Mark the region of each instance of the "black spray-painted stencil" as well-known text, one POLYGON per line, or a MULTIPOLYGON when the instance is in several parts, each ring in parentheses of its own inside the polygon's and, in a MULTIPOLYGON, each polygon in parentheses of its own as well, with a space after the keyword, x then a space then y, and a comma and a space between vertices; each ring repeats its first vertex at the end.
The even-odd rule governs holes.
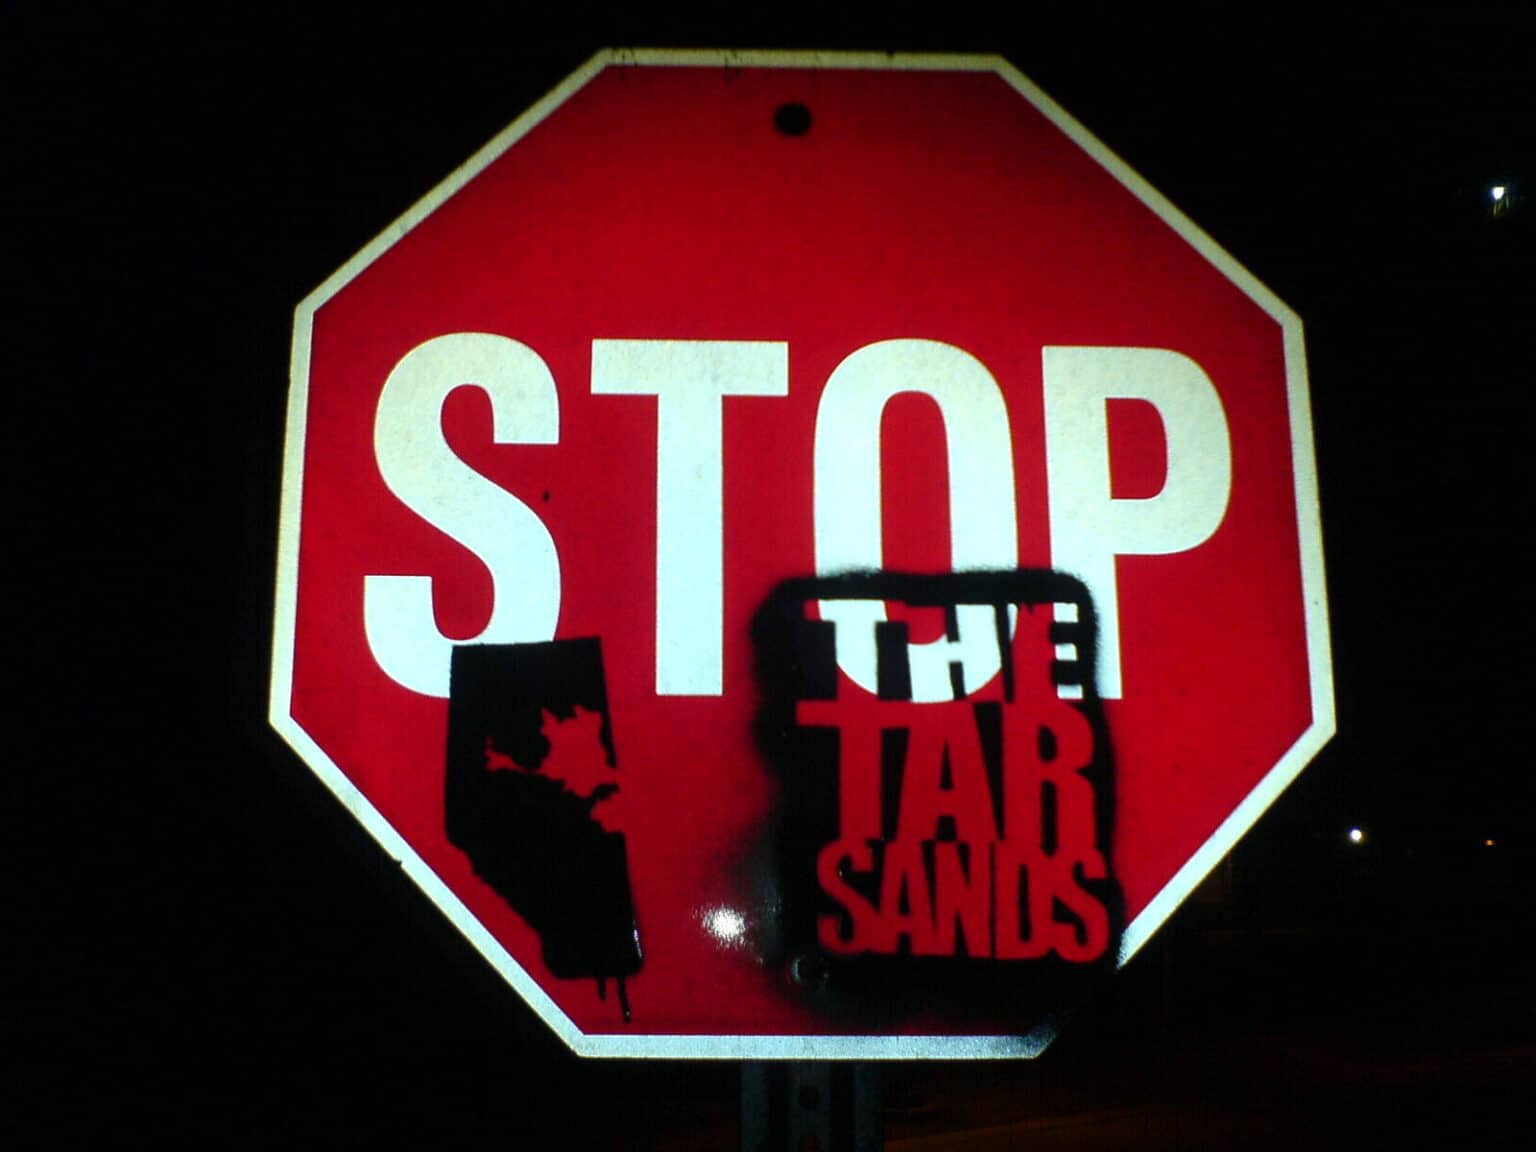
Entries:
POLYGON ((612 978, 625 1021, 631 1016, 625 983, 643 964, 624 837, 616 813, 620 786, 599 639, 588 638, 528 644, 457 646, 452 656, 446 765, 445 817, 448 840, 467 854, 475 870, 539 935, 544 964, 556 978, 595 978, 601 996, 612 978))
POLYGON ((780 908, 777 938, 766 938, 766 960, 786 965, 797 994, 831 1014, 880 1026, 928 1012, 969 1019, 1006 1018, 1030 1027, 1078 1000, 1089 982, 1114 969, 1123 917, 1120 891, 1112 874, 1113 760, 1102 707, 1093 686, 1096 628, 1093 603, 1081 582, 1048 569, 921 576, 886 572, 791 580, 779 585, 754 616, 753 635, 760 702, 756 736, 778 779, 779 810, 751 868, 759 904, 780 908), (914 625, 939 632, 925 650, 921 692, 914 693, 914 625), (838 613, 843 602, 863 605, 862 613, 838 613))

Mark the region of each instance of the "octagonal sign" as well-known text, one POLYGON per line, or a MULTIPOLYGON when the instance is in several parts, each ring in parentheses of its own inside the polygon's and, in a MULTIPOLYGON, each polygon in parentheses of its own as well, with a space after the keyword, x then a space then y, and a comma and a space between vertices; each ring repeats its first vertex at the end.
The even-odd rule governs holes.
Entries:
POLYGON ((1316 485, 1300 322, 1284 305, 1013 68, 996 58, 620 52, 599 54, 304 300, 297 313, 284 476, 271 719, 279 731, 435 903, 557 1033, 583 1055, 802 1058, 1033 1055, 1047 1043, 1059 1012, 1128 960, 1332 734, 1333 718, 1316 485))

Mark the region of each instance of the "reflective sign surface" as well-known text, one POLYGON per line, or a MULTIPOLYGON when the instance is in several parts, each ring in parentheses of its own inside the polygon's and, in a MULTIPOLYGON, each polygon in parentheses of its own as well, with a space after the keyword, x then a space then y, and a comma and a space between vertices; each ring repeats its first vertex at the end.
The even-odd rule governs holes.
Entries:
POLYGON ((272 718, 289 741, 519 993, 579 1052, 598 1055, 943 1056, 1035 1054, 1053 1035, 1052 1015, 1133 954, 1333 732, 1326 620, 1301 331, 1293 314, 1012 69, 993 60, 622 53, 595 58, 307 299, 297 314, 285 477, 272 718))

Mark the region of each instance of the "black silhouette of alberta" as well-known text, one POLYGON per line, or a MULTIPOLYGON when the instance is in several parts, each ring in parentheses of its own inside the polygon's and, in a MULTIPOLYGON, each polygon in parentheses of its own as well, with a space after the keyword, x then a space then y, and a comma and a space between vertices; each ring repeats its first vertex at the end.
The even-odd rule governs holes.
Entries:
POLYGON ((600 742, 608 766, 616 765, 599 639, 588 638, 528 644, 457 646, 452 657, 445 785, 445 821, 448 840, 467 854, 474 869, 539 935, 543 962, 552 975, 562 979, 595 978, 601 995, 613 978, 625 1021, 631 1016, 625 982, 643 964, 623 833, 604 829, 591 810, 619 784, 604 784, 583 796, 540 771, 553 747, 543 729, 545 713, 560 721, 574 717, 578 708, 601 714, 600 742))

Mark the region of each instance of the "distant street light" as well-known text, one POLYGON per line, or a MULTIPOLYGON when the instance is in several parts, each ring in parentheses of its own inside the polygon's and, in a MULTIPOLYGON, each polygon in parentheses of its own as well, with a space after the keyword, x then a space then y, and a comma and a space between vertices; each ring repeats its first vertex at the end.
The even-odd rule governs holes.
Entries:
POLYGON ((1351 827, 1348 832, 1348 838, 1352 844, 1359 844, 1363 842, 1364 838, 1364 834, 1362 829, 1358 827, 1351 827))

